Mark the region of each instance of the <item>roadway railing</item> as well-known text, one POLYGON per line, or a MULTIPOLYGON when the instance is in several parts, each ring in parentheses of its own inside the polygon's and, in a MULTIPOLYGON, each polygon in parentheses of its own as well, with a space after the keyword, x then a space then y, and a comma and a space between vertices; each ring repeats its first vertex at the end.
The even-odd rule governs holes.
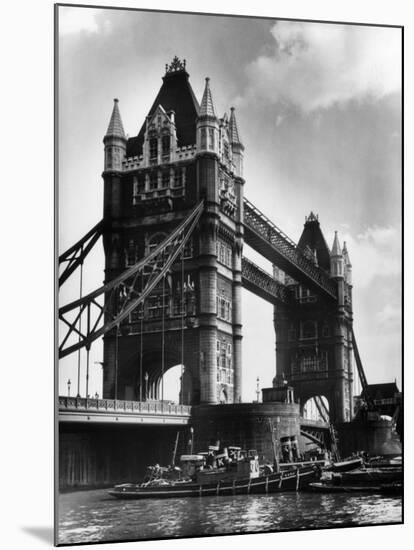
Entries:
POLYGON ((59 396, 59 411, 92 411, 106 413, 115 412, 119 413, 138 414, 189 416, 191 415, 191 406, 165 402, 144 401, 144 402, 125 400, 101 399, 63 396, 59 396))

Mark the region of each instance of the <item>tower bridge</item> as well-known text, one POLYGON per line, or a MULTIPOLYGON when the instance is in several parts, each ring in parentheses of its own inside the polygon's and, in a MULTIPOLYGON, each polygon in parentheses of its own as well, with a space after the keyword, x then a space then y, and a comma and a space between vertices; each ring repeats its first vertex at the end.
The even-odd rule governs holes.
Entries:
MULTIPOLYGON (((338 423, 350 421, 353 415, 353 353, 355 348, 358 371, 365 388, 366 381, 353 332, 352 269, 346 244, 341 245, 335 232, 332 249, 328 247, 317 216, 310 212, 297 245, 243 195, 246 183, 243 173, 244 149, 234 107, 220 118, 216 112, 209 80, 207 77, 201 103, 197 101, 184 63, 176 57, 166 69, 162 85, 137 135, 129 138, 125 135, 118 100, 114 104, 104 142, 104 199, 102 220, 74 245, 59 257, 61 269, 59 284, 63 285, 78 270, 82 270, 92 247, 102 238, 105 256, 105 282, 99 289, 60 307, 59 356, 63 358, 84 348, 89 372, 89 351, 97 338, 103 338, 103 401, 86 400, 80 408, 63 400, 60 407, 61 421, 87 421, 88 416, 99 422, 117 418, 114 422, 157 421, 164 413, 148 409, 150 400, 164 402, 164 375, 173 365, 182 364, 180 407, 198 407, 242 404, 242 328, 241 291, 245 288, 273 305, 276 343, 276 387, 282 382, 293 389, 303 417, 305 401, 315 398, 322 420, 316 427, 302 425, 302 432, 327 428, 327 421, 338 423), (268 273, 243 255, 244 242, 273 264, 273 273, 268 273), (129 410, 117 411, 120 403, 129 403, 129 410)), ((165 414, 164 419, 187 423, 189 408, 185 414, 165 414)))

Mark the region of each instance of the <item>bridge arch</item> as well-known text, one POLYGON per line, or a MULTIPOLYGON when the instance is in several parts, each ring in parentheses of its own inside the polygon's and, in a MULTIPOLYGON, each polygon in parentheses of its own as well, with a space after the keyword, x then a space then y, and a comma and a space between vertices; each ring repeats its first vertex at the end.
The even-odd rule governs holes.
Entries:
POLYGON ((301 406, 301 416, 306 420, 313 420, 318 421, 329 422, 330 418, 330 406, 328 398, 322 394, 317 395, 313 395, 302 401, 301 406))

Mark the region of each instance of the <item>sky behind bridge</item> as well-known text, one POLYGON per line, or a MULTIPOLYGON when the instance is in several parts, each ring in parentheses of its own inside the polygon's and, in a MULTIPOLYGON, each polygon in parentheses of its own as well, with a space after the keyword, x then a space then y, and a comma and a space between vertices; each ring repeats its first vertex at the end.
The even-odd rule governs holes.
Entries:
MULTIPOLYGON (((401 381, 401 29, 231 17, 222 17, 60 7, 59 72, 59 236, 61 253, 89 230, 102 216, 103 138, 111 115, 113 98, 117 97, 125 130, 130 136, 137 134, 160 87, 165 65, 176 55, 186 59, 191 84, 200 102, 205 78, 209 75, 216 111, 220 117, 234 105, 245 152, 245 195, 295 241, 299 239, 306 216, 311 210, 318 214, 327 243, 331 246, 335 229, 346 242, 353 267, 354 297, 354 328, 369 382, 401 381)), ((273 307, 244 290, 243 297, 243 399, 254 400, 257 375, 263 388, 270 385, 275 372, 273 307)), ((103 252, 100 247, 88 258, 85 270, 85 291, 98 287, 103 280, 103 252)), ((76 356, 63 360, 60 375, 60 393, 67 394, 66 381, 72 379, 72 395, 76 387, 76 356)), ((92 362, 102 360, 101 345, 94 345, 91 354, 91 392, 100 391, 100 367, 92 362)), ((77 297, 77 281, 65 287, 61 303, 77 297)), ((259 258, 246 247, 245 254, 256 262, 259 258)), ((268 262, 261 260, 261 265, 270 269, 268 262)))

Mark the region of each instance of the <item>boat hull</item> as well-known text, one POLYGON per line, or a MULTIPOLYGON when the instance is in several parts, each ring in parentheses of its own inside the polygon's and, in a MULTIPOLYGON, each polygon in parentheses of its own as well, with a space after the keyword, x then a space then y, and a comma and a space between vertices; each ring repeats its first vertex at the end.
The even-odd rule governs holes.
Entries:
POLYGON ((116 487, 108 493, 119 499, 171 498, 214 496, 246 495, 251 494, 266 494, 287 491, 296 491, 304 489, 313 481, 316 481, 319 477, 319 472, 313 468, 308 468, 285 472, 277 473, 250 479, 241 479, 230 481, 223 481, 212 484, 203 485, 195 483, 176 483, 171 485, 159 486, 152 486, 126 485, 116 487))

